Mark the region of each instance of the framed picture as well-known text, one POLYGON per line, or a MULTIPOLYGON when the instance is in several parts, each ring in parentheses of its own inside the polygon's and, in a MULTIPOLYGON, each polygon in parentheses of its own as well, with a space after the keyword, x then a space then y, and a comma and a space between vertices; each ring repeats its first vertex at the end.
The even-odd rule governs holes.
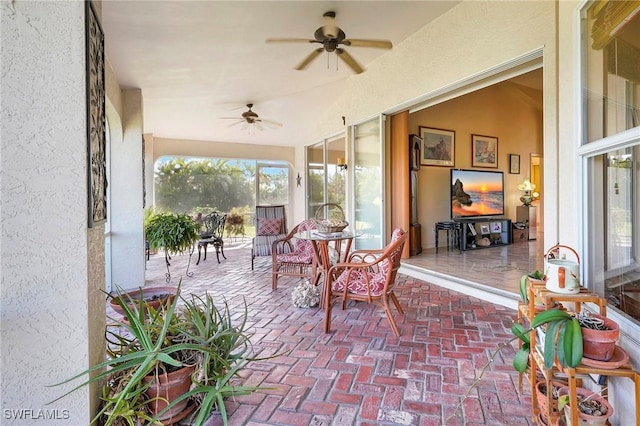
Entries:
POLYGON ((510 174, 520 174, 520 155, 516 154, 509 154, 509 161, 510 166, 509 171, 510 174))
POLYGON ((92 227, 106 221, 107 217, 107 199, 106 160, 105 87, 104 71, 105 67, 104 54, 104 36, 93 7, 93 2, 85 2, 86 30, 86 53, 87 131, 88 195, 88 228, 92 227))
POLYGON ((423 142, 421 161, 421 165, 428 166, 439 166, 454 167, 455 139, 455 132, 450 130, 425 127, 419 126, 420 136, 423 142))
POLYGON ((490 224, 491 228, 491 232, 494 233, 501 233, 502 231, 500 222, 494 222, 490 224))
POLYGON ((498 138, 496 137, 472 134, 472 167, 498 168, 498 138))
POLYGON ((490 234, 490 228, 488 224, 484 224, 480 226, 480 230, 481 234, 485 235, 486 234, 490 234))

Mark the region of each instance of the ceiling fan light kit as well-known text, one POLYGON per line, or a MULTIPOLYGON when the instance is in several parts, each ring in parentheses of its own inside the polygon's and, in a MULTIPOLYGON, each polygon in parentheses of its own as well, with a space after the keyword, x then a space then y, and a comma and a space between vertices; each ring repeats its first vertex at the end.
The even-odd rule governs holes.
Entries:
POLYGON ((294 69, 299 70, 304 70, 316 58, 324 51, 331 53, 335 52, 337 56, 351 68, 356 73, 362 73, 364 69, 349 53, 339 46, 341 45, 348 46, 387 49, 392 49, 392 43, 387 40, 355 39, 347 39, 345 32, 336 25, 335 19, 336 13, 333 11, 328 11, 323 15, 324 25, 315 31, 313 39, 291 38, 270 38, 265 41, 268 43, 319 43, 323 46, 314 50, 294 69))

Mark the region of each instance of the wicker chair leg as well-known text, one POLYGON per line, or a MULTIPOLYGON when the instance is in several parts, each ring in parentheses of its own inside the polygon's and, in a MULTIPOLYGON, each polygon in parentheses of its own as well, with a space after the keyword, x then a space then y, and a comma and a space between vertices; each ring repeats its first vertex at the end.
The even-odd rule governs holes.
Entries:
POLYGON ((383 308, 385 312, 392 329, 396 337, 400 336, 399 330, 392 313, 389 306, 385 303, 384 307, 383 308))
POLYGON ((404 315, 404 311, 399 302, 395 294, 392 291, 389 296, 393 302, 396 308, 401 315, 404 315))

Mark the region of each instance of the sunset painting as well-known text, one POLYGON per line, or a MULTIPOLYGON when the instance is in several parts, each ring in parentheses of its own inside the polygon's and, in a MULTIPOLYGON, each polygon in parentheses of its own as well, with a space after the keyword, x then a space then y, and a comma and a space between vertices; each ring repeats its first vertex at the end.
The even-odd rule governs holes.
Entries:
POLYGON ((466 170, 452 170, 451 174, 452 178, 451 198, 452 206, 452 217, 479 216, 500 215, 504 214, 503 177, 501 173, 466 170))

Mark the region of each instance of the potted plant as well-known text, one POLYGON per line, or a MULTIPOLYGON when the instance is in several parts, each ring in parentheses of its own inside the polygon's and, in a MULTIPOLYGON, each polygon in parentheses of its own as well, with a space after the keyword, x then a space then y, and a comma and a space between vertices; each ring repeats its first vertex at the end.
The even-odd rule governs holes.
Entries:
POLYGON ((212 298, 208 293, 204 297, 192 296, 188 299, 180 297, 180 285, 176 296, 170 305, 156 309, 144 306, 142 298, 135 301, 123 293, 118 293, 125 318, 121 320, 111 318, 115 325, 107 327, 107 360, 84 371, 61 383, 67 383, 82 377, 87 379, 59 399, 88 383, 102 382, 102 406, 90 424, 118 425, 160 421, 172 423, 187 415, 194 416, 193 424, 203 424, 213 409, 218 409, 225 424, 228 420, 223 402, 226 397, 251 393, 259 388, 233 385, 233 378, 254 359, 246 329, 247 307, 238 320, 232 320, 232 315, 226 302, 221 310, 216 307, 212 298), (181 382, 173 378, 174 372, 183 372, 186 378, 180 391, 173 395, 171 390, 157 389, 166 378, 171 382, 181 382))
POLYGON ((540 410, 540 414, 545 424, 548 424, 548 401, 551 400, 552 404, 551 409, 551 413, 558 415, 558 406, 559 390, 567 385, 566 383, 554 380, 550 381, 550 387, 547 386, 547 382, 545 380, 541 380, 536 383, 535 389, 536 391, 536 398, 538 402, 538 406, 540 410), (548 393, 551 392, 551 398, 548 398, 548 393))
POLYGON ((584 345, 584 356, 590 359, 601 361, 610 361, 614 355, 619 334, 619 325, 614 321, 604 316, 596 314, 588 314, 581 312, 575 315, 582 328, 582 332, 584 345))
POLYGON ((192 253, 196 242, 199 238, 200 226, 194 219, 185 214, 157 213, 150 218, 145 226, 145 234, 151 250, 164 249, 167 269, 166 277, 168 283, 170 280, 170 256, 178 253, 182 253, 188 250, 192 253))
POLYGON ((173 302, 177 292, 177 286, 151 286, 149 287, 143 287, 124 293, 116 294, 109 298, 109 305, 119 314, 124 315, 124 311, 121 307, 122 302, 131 305, 136 305, 140 306, 140 301, 146 310, 149 306, 157 310, 161 305, 166 307, 173 302))
POLYGON ((570 404, 569 391, 569 387, 563 387, 559 390, 558 407, 559 412, 564 412, 565 422, 565 426, 571 426, 575 424, 587 426, 602 426, 606 425, 608 420, 614 413, 614 409, 604 397, 585 388, 576 387, 576 396, 578 421, 574 424, 570 404))

